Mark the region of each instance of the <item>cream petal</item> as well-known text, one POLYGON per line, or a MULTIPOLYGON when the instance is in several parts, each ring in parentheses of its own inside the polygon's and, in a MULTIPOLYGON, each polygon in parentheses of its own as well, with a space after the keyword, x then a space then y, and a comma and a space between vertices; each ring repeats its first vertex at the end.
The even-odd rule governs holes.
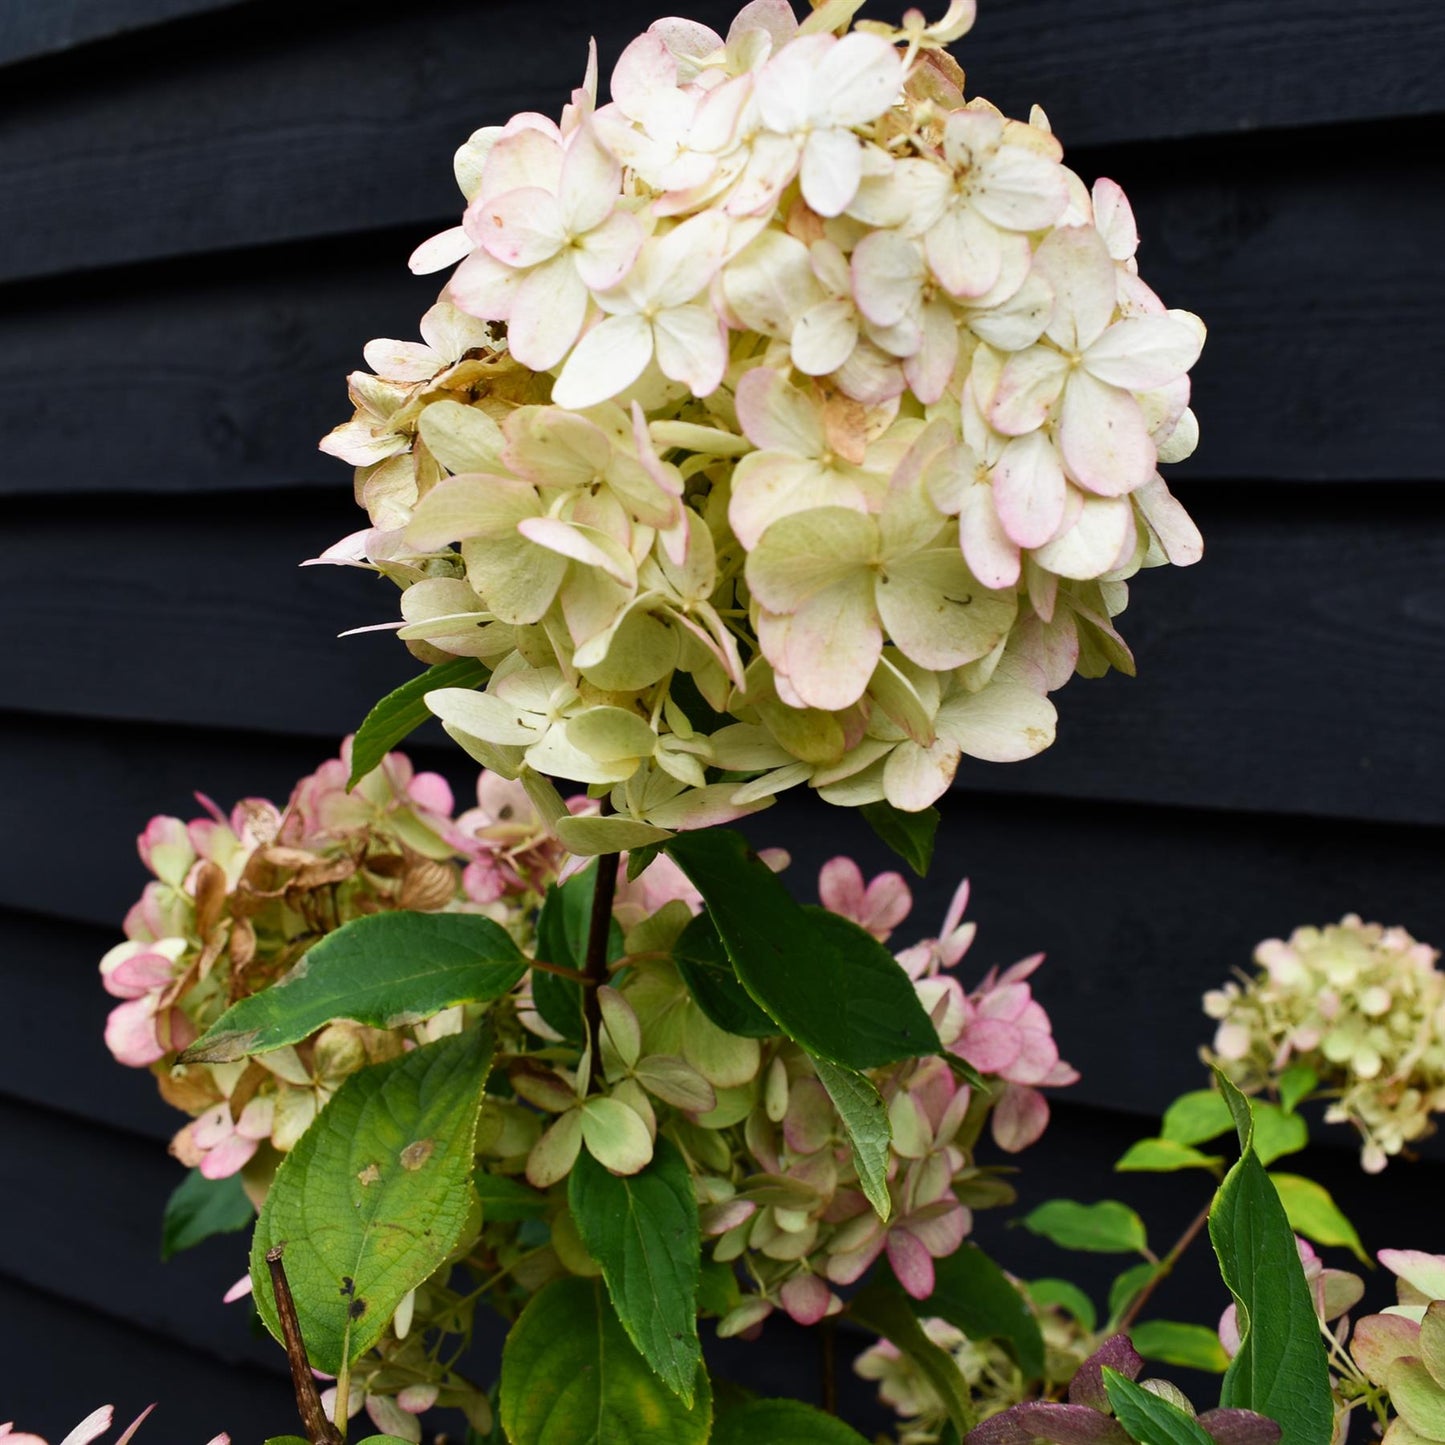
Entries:
POLYGON ((653 355, 653 330, 641 315, 615 315, 606 317, 584 334, 568 358, 553 388, 553 402, 568 409, 581 409, 606 400, 625 390, 642 375, 653 355))
POLYGON ((1116 322, 1089 346, 1083 357, 1084 368, 1103 383, 1133 391, 1143 391, 1165 386, 1181 377, 1195 364, 1202 350, 1203 338, 1195 328, 1171 315, 1128 317, 1116 322))
POLYGON ((579 275, 570 253, 563 253, 530 271, 518 286, 513 297, 508 327, 508 346, 518 361, 534 370, 547 372, 560 362, 577 341, 587 314, 589 294, 579 275))
POLYGON ((1040 430, 1009 440, 990 474, 997 515, 1007 538, 1019 548, 1034 548, 1042 545, 1055 535, 1064 518, 1067 484, 1060 460, 1051 440, 1044 431, 1040 430))
POLYGON ((1060 417, 1059 446, 1070 476, 1082 487, 1102 497, 1118 497, 1146 483, 1155 473, 1158 452, 1149 436, 1141 408, 1132 394, 1101 382, 1085 370, 1077 369, 1070 374, 1064 393, 1060 417))

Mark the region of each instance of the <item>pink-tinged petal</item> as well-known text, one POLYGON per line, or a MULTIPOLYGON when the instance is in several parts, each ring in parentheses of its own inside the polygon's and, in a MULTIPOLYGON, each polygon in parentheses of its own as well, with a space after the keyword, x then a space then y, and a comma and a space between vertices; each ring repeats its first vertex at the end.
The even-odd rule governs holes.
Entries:
POLYGON ((877 118, 893 105, 903 81, 902 59, 892 44, 880 36, 854 31, 825 52, 814 68, 810 64, 808 80, 812 93, 822 100, 822 115, 835 126, 848 127, 864 124, 877 118))
POLYGON ((811 1154, 824 1147, 833 1139, 837 1124, 837 1117, 829 1096, 821 1083, 814 1079, 804 1078, 795 1081, 790 1089, 788 1106, 783 1121, 783 1133, 790 1149, 799 1154, 811 1154))
POLYGON ((973 203, 984 218, 996 225, 1012 231, 1035 231, 1044 229, 1056 222, 1068 205, 1068 184, 1063 170, 1054 160, 1022 145, 1004 144, 987 163, 982 180, 973 191, 973 203))
POLYGON ((805 144, 801 160, 800 181, 804 198, 812 210, 825 217, 839 216, 854 198, 862 177, 862 144, 851 130, 830 129, 813 131, 805 144))
POLYGON ((1133 257, 1138 247, 1139 237, 1134 214, 1122 188, 1115 181, 1100 177, 1095 183, 1092 192, 1094 223, 1104 240, 1110 255, 1115 261, 1126 261, 1133 257))
POLYGON ((611 76, 610 91, 614 102, 623 113, 635 119, 644 115, 648 100, 656 93, 676 86, 678 79, 677 62, 661 36, 649 31, 633 40, 622 52, 611 76))
POLYGON ((806 706, 841 712, 863 697, 881 654, 883 637, 874 603, 872 576, 862 571, 826 588, 804 602, 792 616, 787 633, 786 672, 806 706))
POLYGON ((244 1138, 237 1134, 233 1134, 216 1147, 207 1151, 199 1167, 202 1176, 211 1180, 219 1180, 229 1177, 239 1171, 257 1152, 258 1144, 257 1140, 244 1138))
MULTIPOLYGON (((957 887, 951 899, 941 930, 942 937, 947 938, 958 928, 967 906, 970 895, 970 881, 964 878, 957 887)), ((950 961, 956 962, 957 958, 950 961)))
POLYGON ((860 920, 864 909, 865 887, 861 870, 854 860, 845 856, 838 856, 825 863, 819 873, 819 897, 823 906, 833 912, 856 921, 860 920))
POLYGON ((461 310, 475 317, 491 320, 505 320, 509 316, 516 291, 524 274, 498 261, 483 250, 477 249, 461 263, 448 285, 446 294, 461 310))
POLYGON ((1131 499, 1172 565, 1187 566, 1199 561, 1203 554, 1203 540, 1198 528, 1184 508, 1170 492, 1162 479, 1157 475, 1131 493, 1131 499))
POLYGON ((430 1408, 435 1404, 439 1394, 438 1385, 428 1383, 409 1386, 400 1391, 395 1398, 398 1407, 412 1414, 419 1414, 430 1408))
POLYGON ((965 493, 959 516, 960 540, 962 554, 970 569, 984 586, 995 589, 1016 587, 1021 574, 1020 546, 1007 533, 998 513, 992 488, 986 485, 972 485, 965 493))
POLYGON ((780 1301, 784 1309, 796 1323, 807 1326, 815 1324, 829 1313, 834 1295, 824 1282, 814 1274, 794 1276, 780 1290, 780 1301))
POLYGON ((642 375, 652 357, 653 347, 653 328, 639 315, 607 316, 583 336, 567 360, 553 388, 553 402, 569 409, 582 409, 608 399, 629 387, 642 375))
POLYGON ((926 277, 926 268, 918 244, 895 231, 872 231, 859 242, 851 257, 852 288, 860 311, 869 320, 880 326, 891 326, 902 320, 916 302, 926 277))
POLYGON ((701 306, 682 306, 660 312, 654 323, 657 363, 663 374, 673 380, 685 383, 696 397, 707 397, 720 385, 727 367, 728 352, 725 326, 712 310, 701 306))
POLYGON ((1416 1291, 1426 1300, 1445 1298, 1445 1256, 1414 1250, 1382 1249, 1376 1253, 1379 1262, 1416 1291))
POLYGON ((103 975, 103 983, 107 991, 117 997, 135 999, 153 990, 162 988, 170 983, 175 973, 175 962, 170 958, 157 952, 143 952, 120 960, 115 966, 103 975))
POLYGON ((1039 564, 1062 577, 1085 580, 1101 576, 1115 567, 1122 552, 1131 545, 1135 533, 1134 514, 1128 498, 1087 497, 1076 523, 1058 539, 1038 549, 1034 555, 1039 564))
POLYGON ((222 1302, 228 1304, 236 1302, 252 1294, 252 1281, 249 1274, 243 1276, 224 1293, 222 1302))
POLYGON ((453 812, 454 800, 450 786, 439 773, 425 772, 415 775, 407 789, 407 798, 412 805, 425 811, 448 816, 453 812))
POLYGON ((1106 384, 1132 391, 1144 391, 1168 385, 1188 372, 1200 355, 1203 339, 1198 330, 1186 322, 1171 315, 1126 318, 1111 325, 1084 353, 1083 364, 1090 374, 1106 384))
POLYGON ((366 1411, 374 1426, 385 1435, 414 1442, 421 1442, 421 1425, 414 1415, 402 1410, 391 1397, 367 1394, 365 1402, 366 1411))
POLYGON ((967 205, 955 204, 927 231, 924 241, 929 264, 941 284, 956 298, 980 297, 996 283, 1002 267, 1003 244, 996 228, 967 205))
POLYGON ((903 363, 904 374, 917 398, 927 406, 940 400, 946 391, 958 362, 958 325, 953 308, 938 298, 924 305, 920 346, 903 363))
POLYGON ((1221 1345, 1227 1355, 1232 1359, 1238 1352, 1242 1343, 1238 1322, 1237 1307, 1231 1303, 1223 1312, 1218 1323, 1217 1330, 1221 1345))
MULTIPOLYGON (((130 1445, 141 1426, 156 1408, 156 1401, 142 1411, 131 1423, 118 1438, 114 1445, 130 1445)), ((230 1437, 225 1437, 228 1443, 230 1437)))
POLYGON ((1059 457, 1049 436, 1040 430, 1012 438, 1004 447, 990 475, 997 514, 1005 536, 1019 548, 1036 548, 1048 542, 1057 532, 1066 512, 1067 484, 1059 457))
POLYGON ((1001 1074, 1013 1065, 1023 1044, 1019 1030, 1007 1021, 999 1019, 977 1019, 967 1025, 951 1050, 981 1072, 988 1074, 1001 1074))
POLYGON ((1019 1056, 1008 1072, 1010 1082, 1029 1085, 1042 1084, 1048 1078, 1059 1061, 1058 1048, 1051 1035, 1031 1029, 1023 1029, 1022 1034, 1022 1045, 1019 1056))
POLYGON ((1384 1384, 1388 1368, 1399 1358, 1420 1356, 1420 1324, 1397 1315, 1379 1314, 1366 1316, 1357 1322, 1351 1335, 1350 1350, 1356 1362, 1369 1378, 1377 1384, 1384 1384))
POLYGON ((930 1206, 928 1212, 912 1216, 901 1229, 915 1236, 933 1258, 942 1258, 956 1252, 972 1228, 972 1212, 954 1201, 949 1200, 930 1206))
MULTIPOLYGON (((883 1251, 888 1237, 881 1227, 877 1233, 867 1244, 853 1250, 829 1254, 825 1269, 828 1279, 836 1284, 850 1284, 861 1278, 883 1251)), ((926 1259, 928 1255, 920 1249, 926 1259)))
POLYGON ((1035 346, 1009 356, 1000 372, 993 398, 988 407, 988 419, 992 426, 1006 436, 1018 437, 1036 431, 1043 425, 1069 377, 1069 362, 1059 352, 1044 346, 1035 346))
POLYGON ((245 1105, 235 1127, 235 1132, 245 1139, 257 1141, 270 1137, 274 1123, 277 1095, 267 1094, 252 1099, 245 1105))
POLYGON ((1046 279, 1036 272, 1030 271, 1010 297, 997 306, 971 311, 968 319, 970 328, 984 341, 1001 351, 1009 352, 1020 351, 1035 344, 1043 333, 1052 314, 1054 303, 1053 291, 1046 279))
POLYGON ((888 871, 875 877, 869 884, 865 893, 865 913, 857 920, 880 940, 885 940, 894 928, 906 918, 912 907, 912 895, 908 884, 898 872, 888 871))
POLYGON ((782 374, 768 366, 758 366, 745 373, 736 388, 736 408, 740 425, 748 439, 758 449, 779 450, 806 457, 817 457, 825 448, 825 435, 820 409, 813 396, 789 384, 782 374))
POLYGON ((87 1416, 64 1437, 60 1445, 88 1445, 109 1429, 113 1418, 113 1406, 107 1405, 99 1408, 87 1416))
POLYGON ((118 1062, 131 1067, 144 1067, 163 1058, 167 1051, 157 1037, 154 998, 147 996, 121 1004, 110 1013, 104 1032, 105 1042, 118 1062))
POLYGON ((496 196, 479 208, 474 208, 472 229, 480 243, 493 258, 513 267, 528 268, 550 259, 566 244, 567 238, 557 198, 547 191, 531 186, 496 196))
POLYGON ((570 254, 562 254, 530 271, 518 285, 512 299, 508 332, 508 346, 518 361, 534 370, 547 371, 559 364, 578 340, 587 314, 589 294, 578 274, 570 254))
POLYGON ((905 1228, 896 1227, 888 1232, 886 1245, 889 1262, 898 1281, 907 1293, 916 1299, 926 1299, 932 1294, 935 1280, 932 1257, 919 1239, 905 1228))
POLYGON ((447 268, 469 255, 473 248, 473 244, 464 227, 459 225, 441 232, 418 245, 409 257, 408 266, 414 275, 430 274, 447 268))
POLYGON ((234 1127, 229 1104, 224 1102, 214 1106, 196 1118, 191 1126, 192 1138, 198 1147, 205 1150, 214 1149, 233 1135, 234 1127))
POLYGON ((1024 1014, 1031 1000, 1031 990, 1023 983, 1004 985, 994 982, 986 985, 977 1001, 979 1017, 1006 1021, 1021 1027, 1025 1026, 1024 1014))
POLYGON ((491 148, 484 165, 480 191, 466 213, 464 224, 476 242, 481 245, 481 228, 474 218, 489 198, 522 188, 537 187, 553 194, 559 189, 564 152, 557 134, 524 123, 503 136, 491 148))
POLYGON ((1049 1106, 1043 1095, 1027 1085, 1008 1084, 991 1114, 991 1129, 995 1142, 1008 1153, 1018 1152, 1037 1141, 1047 1126, 1049 1118, 1049 1106))
POLYGON ((940 711, 937 724, 941 733, 954 741, 966 755, 986 761, 1013 762, 1034 756, 1052 744, 1056 735, 1057 712, 1047 697, 1012 679, 997 677, 979 693, 961 695, 947 702, 940 711))
POLYGON ((645 238, 644 230, 636 217, 626 211, 616 211, 602 223, 578 239, 572 254, 578 276, 593 291, 606 289, 619 283, 632 267, 645 238))
POLYGON ((1094 343, 1107 327, 1115 309, 1117 293, 1116 271, 1102 238, 1091 226, 1058 228, 1045 238, 1035 254, 1034 265, 1055 290, 1055 307, 1045 334, 1067 353, 1082 353, 1094 343))
POLYGON ((857 314, 852 304, 843 298, 822 301, 808 309, 798 320, 791 334, 792 359, 797 370, 811 376, 828 375, 845 364, 857 344, 858 336, 857 314))
POLYGON ((960 756, 958 746, 949 739, 939 737, 926 747, 910 741, 902 742, 888 754, 883 771, 883 789, 887 801, 902 811, 917 812, 927 808, 946 792, 956 772, 960 756))
POLYGON ((621 183, 621 165, 601 144, 592 125, 585 122, 570 136, 561 172, 558 198, 562 224, 568 234, 576 236, 599 226, 611 213, 620 195, 621 183))

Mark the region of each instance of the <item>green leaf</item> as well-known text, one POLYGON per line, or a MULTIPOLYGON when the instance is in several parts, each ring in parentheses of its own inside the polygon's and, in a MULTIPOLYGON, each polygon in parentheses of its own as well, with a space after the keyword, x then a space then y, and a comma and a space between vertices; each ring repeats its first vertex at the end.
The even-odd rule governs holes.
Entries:
POLYGON ((1110 1199, 1089 1204, 1057 1199, 1044 1202, 1026 1215, 1021 1223, 1032 1232, 1045 1237, 1062 1247, 1075 1250, 1106 1253, 1144 1253, 1147 1249, 1147 1237, 1144 1224, 1137 1213, 1122 1202, 1110 1199))
POLYGON ((1213 1439, 1194 1418, 1176 1405, 1150 1392, 1106 1365, 1102 1370, 1105 1389, 1115 1417, 1133 1439, 1145 1445, 1214 1445, 1213 1439))
POLYGON ((1044 1344, 1040 1328, 1022 1295, 993 1260, 973 1243, 966 1241, 954 1254, 934 1261, 935 1287, 928 1300, 913 1303, 919 1316, 940 1316, 961 1330, 971 1339, 993 1338, 1006 1343, 1027 1380, 1041 1379, 1044 1369, 1044 1344))
POLYGON ((1108 1298, 1108 1308, 1109 1322, 1106 1328, 1111 1331, 1133 1303, 1141 1291, 1163 1272, 1163 1265, 1156 1262, 1145 1262, 1126 1269, 1112 1281, 1108 1298))
POLYGON ((1319 1083, 1318 1073, 1308 1064, 1296 1063, 1283 1070, 1276 1080, 1281 1106, 1288 1112, 1292 1112, 1309 1097, 1319 1083))
POLYGON ((1306 1122, 1300 1115, 1287 1112, 1277 1104, 1262 1101, 1253 1104, 1254 1122, 1254 1150, 1261 1164, 1267 1166, 1279 1157, 1302 1149, 1308 1144, 1308 1130, 1306 1122))
POLYGON ((1371 1266, 1372 1262, 1364 1248, 1356 1229, 1323 1186, 1308 1178, 1290 1173, 1274 1172, 1269 1176, 1284 1207, 1292 1231, 1320 1245, 1347 1247, 1364 1265, 1371 1266))
POLYGON ((884 947, 861 927, 823 909, 801 909, 780 881, 735 831, 712 828, 677 835, 665 847, 703 896, 742 986, 787 1035, 813 1054, 850 1068, 865 1069, 941 1050, 937 1035, 907 976, 884 947))
POLYGON ((360 1440, 356 1445, 412 1445, 412 1443, 400 1437, 389 1435, 372 1435, 360 1440))
POLYGON ((700 1235, 696 1197, 690 1171, 674 1144, 659 1136, 650 1165, 631 1176, 615 1176, 583 1150, 571 1172, 568 1189, 569 1207, 584 1247, 601 1268, 616 1315, 639 1352, 668 1387, 690 1407, 702 1357, 696 1323, 700 1268, 700 1235))
POLYGON ((347 787, 351 789, 382 762, 386 754, 432 716, 423 699, 426 692, 443 687, 480 687, 490 676, 489 669, 476 659, 460 658, 435 666, 388 694, 374 705, 356 731, 352 745, 352 768, 347 787))
POLYGON ((312 1364, 331 1375, 379 1341, 404 1295, 427 1279, 447 1258, 468 1220, 477 1116, 492 1054, 491 1032, 479 1027, 420 1048, 350 1076, 280 1165, 257 1224, 251 1252, 251 1274, 257 1307, 272 1334, 281 1338, 265 1256, 272 1246, 285 1245, 284 1263, 312 1364))
POLYGON ((1140 1355, 1147 1359, 1166 1364, 1220 1374, 1228 1367, 1228 1357, 1221 1344, 1216 1331, 1203 1325, 1163 1320, 1150 1320, 1133 1325, 1129 1331, 1130 1340, 1140 1355))
POLYGON ((847 1130, 861 1189, 880 1219, 886 1223, 892 1213, 892 1203, 887 1184, 887 1173, 892 1135, 887 1108, 875 1086, 864 1075, 813 1056, 814 1067, 847 1130))
POLYGON ((162 1229, 161 1259, 165 1261, 215 1235, 237 1232, 249 1227, 255 1221, 256 1211, 245 1193, 239 1173, 216 1181, 207 1179, 196 1169, 192 1169, 172 1193, 165 1206, 162 1229))
POLYGON ((861 1288, 848 1304, 848 1316, 895 1345, 917 1366, 942 1402, 960 1435, 967 1435, 974 1426, 974 1408, 968 1394, 968 1384, 951 1355, 928 1338, 913 1311, 913 1301, 896 1285, 881 1279, 861 1288))
POLYGON ((1167 1138, 1153 1138, 1136 1141, 1114 1165, 1117 1172, 1170 1172, 1188 1168, 1214 1169, 1224 1163, 1222 1156, 1208 1155, 1192 1147, 1167 1138))
POLYGON ((511 1177, 487 1173, 483 1168, 474 1173, 474 1191, 481 1205, 484 1223, 516 1222, 528 1219, 545 1217, 551 1206, 544 1195, 511 1177))
POLYGON ((865 1438, 840 1420, 798 1401, 782 1399, 753 1400, 720 1414, 713 1431, 709 1445, 867 1445, 865 1438))
POLYGON ((936 808, 930 807, 918 812, 905 812, 884 801, 860 806, 859 812, 880 839, 906 862, 919 877, 926 876, 931 864, 940 814, 936 808))
POLYGON ((1215 1138, 1228 1132, 1233 1125, 1229 1107, 1222 1095, 1210 1088, 1184 1094, 1170 1104, 1164 1115, 1160 1132, 1163 1138, 1184 1145, 1194 1145, 1215 1138))
POLYGON ((566 1278, 549 1283, 529 1302, 508 1335, 503 1350, 500 1396, 501 1423, 511 1445, 706 1445, 711 1427, 711 1397, 706 1371, 699 1369, 695 1385, 695 1403, 689 1408, 661 1382, 635 1348, 610 1307, 602 1281, 566 1278))
POLYGON ((1060 1278, 1048 1277, 1027 1282, 1028 1293, 1040 1307, 1055 1306, 1067 1311, 1090 1335, 1096 1331, 1098 1322, 1096 1309, 1092 1301, 1084 1291, 1071 1282, 1060 1278))
POLYGON ((974 1418, 967 1384, 952 1356, 935 1344, 924 1331, 914 1311, 914 1303, 900 1287, 890 1281, 879 1279, 865 1286, 848 1304, 847 1313, 852 1319, 890 1341, 913 1361, 940 1398, 960 1436, 965 1436, 973 1426, 974 1418))
POLYGON ((751 1038, 772 1038, 778 1034, 778 1026, 753 1000, 741 984, 710 916, 704 912, 689 921, 674 947, 673 958, 681 976, 699 1007, 709 1020, 727 1033, 751 1038))
POLYGON ((279 982, 234 1004, 182 1056, 182 1062, 229 1062, 301 1041, 331 1021, 342 1019, 389 1030, 418 1022, 456 1004, 492 1000, 512 990, 526 971, 527 963, 507 933, 493 921, 477 914, 434 914, 394 910, 353 919, 317 942, 279 982))
POLYGON ((1250 1409, 1276 1420, 1282 1428, 1281 1445, 1317 1445, 1331 1437, 1333 1416, 1327 1363, 1312 1301, 1283 1204, 1253 1149, 1250 1104, 1218 1069, 1215 1074, 1236 1122, 1243 1152, 1216 1193, 1209 1217, 1210 1234, 1225 1283, 1235 1298, 1242 1343, 1224 1378, 1219 1405, 1250 1409))

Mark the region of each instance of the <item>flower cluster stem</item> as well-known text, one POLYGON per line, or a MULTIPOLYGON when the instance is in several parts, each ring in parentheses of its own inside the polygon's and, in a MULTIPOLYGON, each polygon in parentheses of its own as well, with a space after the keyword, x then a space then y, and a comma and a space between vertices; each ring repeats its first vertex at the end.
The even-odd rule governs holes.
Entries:
POLYGON ((584 1015, 588 1037, 592 1044, 592 1079, 599 1087, 603 1082, 601 1055, 601 1011, 598 988, 609 981, 607 954, 620 862, 618 855, 604 855, 598 858, 598 870, 590 918, 584 971, 588 986, 584 990, 584 1015))

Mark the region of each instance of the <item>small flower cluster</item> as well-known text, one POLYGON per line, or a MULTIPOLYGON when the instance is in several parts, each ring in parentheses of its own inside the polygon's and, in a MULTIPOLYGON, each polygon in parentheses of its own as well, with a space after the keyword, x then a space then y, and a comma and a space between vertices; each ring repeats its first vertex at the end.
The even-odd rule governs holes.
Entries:
MULTIPOLYGON (((171 1152, 211 1180, 245 1170, 262 1190, 281 1153, 288 1151, 346 1076, 400 1052, 398 1036, 348 1023, 335 1023, 298 1047, 279 1049, 236 1064, 175 1064, 173 1059, 234 1002, 277 981, 317 939, 352 918, 386 909, 486 911, 506 926, 521 922, 520 898, 540 898, 563 858, 518 785, 482 776, 478 807, 453 818, 452 790, 438 774, 415 772, 406 756, 394 753, 349 792, 350 741, 335 758, 298 783, 284 810, 266 799, 245 799, 227 814, 198 794, 207 815, 187 822, 164 816, 153 818, 138 841, 141 858, 155 876, 125 920, 127 941, 110 950, 100 964, 104 988, 124 1001, 110 1013, 105 1040, 119 1063, 153 1068, 166 1100, 195 1117, 174 1139, 171 1152)), ((460 1022, 449 1018, 432 1026, 444 1029, 460 1022)))
MULTIPOLYGON (((971 1229, 972 1210, 1012 1198, 997 1169, 974 1163, 974 1145, 986 1126, 1006 1152, 1034 1143, 1049 1121, 1043 1089, 1075 1082, 1028 982, 1041 957, 990 972, 970 991, 953 974, 973 941, 966 882, 955 892, 940 934, 897 953, 948 1054, 900 1062, 869 1074, 887 1105, 893 1140, 885 1180, 891 1212, 885 1224, 864 1195, 843 1123, 809 1057, 789 1040, 728 1034, 699 1008, 674 958, 680 935, 702 908, 700 894, 665 855, 616 888, 613 981, 598 988, 599 1037, 590 1046, 544 986, 576 986, 537 969, 494 1004, 452 1008, 424 1022, 386 1031, 335 1021, 301 1043, 230 1064, 176 1064, 176 1055, 237 999, 276 983, 313 944, 349 920, 387 908, 484 911, 533 954, 544 899, 581 865, 561 851, 520 783, 482 773, 477 807, 454 818, 450 788, 396 752, 349 793, 350 745, 297 786, 284 810, 258 798, 190 822, 156 817, 138 842, 154 878, 126 919, 127 939, 101 962, 104 985, 120 996, 106 1038, 120 1062, 153 1069, 166 1099, 196 1117, 177 1134, 171 1152, 212 1180, 239 1173, 259 1206, 277 1164, 347 1076, 428 1040, 488 1020, 507 1087, 486 1094, 477 1131, 481 1219, 458 1259, 480 1279, 495 1282, 488 1302, 509 1316, 559 1273, 596 1273, 568 1212, 566 1180, 583 1149, 617 1174, 646 1167, 661 1133, 682 1153, 695 1179, 705 1246, 734 1282, 715 1310, 722 1335, 754 1333, 776 1308, 810 1324, 842 1307, 833 1287, 853 1283, 882 1255, 915 1298, 932 1293, 934 1260, 954 1251, 971 1229)), ((460 1407, 483 1429, 486 1395, 454 1372, 439 1372, 428 1340, 469 1332, 480 1292, 455 1285, 447 1268, 408 1295, 382 1344, 354 1366, 349 1404, 394 1437, 419 1439, 419 1415, 434 1404, 460 1407)), ((911 911, 910 888, 896 872, 867 881, 851 859, 833 858, 819 876, 821 903, 884 942, 911 911)))
POLYGON ((724 36, 686 19, 660 20, 624 50, 599 107, 595 58, 558 122, 531 112, 477 132, 456 155, 465 216, 412 257, 419 272, 459 264, 415 342, 375 340, 350 385, 357 412, 322 447, 357 467, 357 495, 372 523, 320 559, 374 567, 403 587, 401 635, 421 658, 480 657, 494 669, 484 689, 437 688, 427 704, 478 761, 545 794, 544 774, 608 794, 617 818, 569 819, 548 800, 573 851, 602 853, 739 816, 804 783, 834 803, 924 809, 946 790, 962 757, 1018 761, 1053 741, 1052 689, 1133 662, 1112 624, 1140 567, 1197 560, 1200 537, 1155 470, 1195 448, 1188 374, 1205 337, 1197 317, 1168 309, 1137 275, 1135 219, 1117 184, 1083 185, 1039 111, 1026 124, 963 92, 964 76, 944 48, 972 25, 973 0, 955 0, 934 26, 912 11, 900 29, 869 22, 836 34, 859 4, 832 4, 800 24, 785 0, 751 0, 724 36))
POLYGON ((1310 1068, 1331 1100, 1325 1116, 1330 1122, 1351 1122, 1363 1136, 1362 1167, 1378 1173, 1406 1144, 1433 1132, 1432 1114, 1445 1109, 1445 974, 1437 968, 1438 952, 1399 928, 1385 928, 1348 914, 1338 925, 1298 928, 1288 941, 1266 940, 1255 952, 1261 972, 1204 995, 1205 1011, 1219 1022, 1211 1057, 1247 1092, 1265 1088, 1292 1064, 1310 1068))
MULTIPOLYGON (((949 1418, 945 1404, 916 1362, 885 1339, 860 1352, 853 1364, 856 1374, 878 1383, 879 1399, 899 1414, 897 1445, 935 1445, 948 1432, 949 1418)), ((944 1319, 926 1318, 920 1322, 927 1337, 951 1356, 966 1384, 975 1415, 983 1421, 1023 1401, 1033 1387, 1003 1346, 992 1340, 974 1341, 944 1319)), ((1033 1300, 1023 1282, 1013 1281, 1039 1324, 1046 1349, 1042 1393, 1048 1397, 1062 1392, 1094 1348, 1095 1340, 1073 1315, 1055 1306, 1044 1306, 1033 1300)))

